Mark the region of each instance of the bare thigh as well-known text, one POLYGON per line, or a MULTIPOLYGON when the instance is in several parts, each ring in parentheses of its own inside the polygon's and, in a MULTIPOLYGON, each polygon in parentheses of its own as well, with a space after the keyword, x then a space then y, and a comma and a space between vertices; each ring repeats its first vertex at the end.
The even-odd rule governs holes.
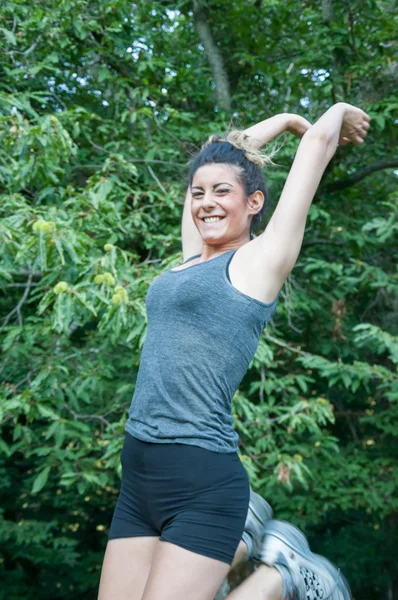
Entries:
POLYGON ((219 588, 230 569, 230 565, 224 562, 198 554, 171 543, 159 540, 152 558, 152 564, 143 595, 141 600, 213 600, 219 588))
POLYGON ((157 536, 151 537, 135 537, 115 539, 109 541, 107 545, 102 568, 98 600, 141 600, 150 570, 154 552, 159 540, 157 536))

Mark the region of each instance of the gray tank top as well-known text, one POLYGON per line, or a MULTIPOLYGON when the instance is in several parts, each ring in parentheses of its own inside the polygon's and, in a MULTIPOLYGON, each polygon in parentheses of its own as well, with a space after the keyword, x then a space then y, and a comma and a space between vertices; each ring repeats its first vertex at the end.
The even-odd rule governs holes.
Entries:
POLYGON ((233 428, 233 417, 231 413, 231 400, 239 386, 255 353, 263 329, 275 311, 280 291, 272 303, 264 303, 237 290, 229 280, 228 267, 236 248, 214 258, 177 271, 169 270, 154 279, 148 290, 146 301, 148 324, 147 333, 142 350, 136 384, 125 429, 128 433, 143 441, 161 443, 178 443, 198 446, 221 453, 237 452, 238 435, 233 428))

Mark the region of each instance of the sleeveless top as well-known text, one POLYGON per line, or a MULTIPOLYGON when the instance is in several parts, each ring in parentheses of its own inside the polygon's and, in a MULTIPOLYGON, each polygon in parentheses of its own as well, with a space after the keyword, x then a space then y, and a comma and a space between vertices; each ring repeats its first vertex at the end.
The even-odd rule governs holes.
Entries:
POLYGON ((231 402, 256 351, 261 333, 275 311, 279 295, 270 303, 264 303, 245 294, 233 286, 228 276, 228 266, 237 249, 233 249, 213 258, 178 271, 169 270, 154 279, 147 292, 146 303, 148 324, 147 333, 142 350, 135 388, 125 429, 130 434, 143 441, 159 443, 178 443, 198 446, 213 451, 224 453, 236 452, 239 436, 234 430, 231 402))

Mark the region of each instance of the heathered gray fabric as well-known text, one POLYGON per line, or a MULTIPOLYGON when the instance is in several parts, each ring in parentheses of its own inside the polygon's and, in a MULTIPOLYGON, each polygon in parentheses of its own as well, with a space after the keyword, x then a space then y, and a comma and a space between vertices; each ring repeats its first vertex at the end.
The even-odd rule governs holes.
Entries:
POLYGON ((275 311, 279 294, 272 303, 266 304, 250 297, 233 287, 228 276, 228 265, 236 250, 231 251, 179 271, 168 270, 151 282, 146 299, 148 329, 141 356, 136 385, 125 430, 142 441, 150 442, 179 443, 199 446, 217 452, 228 453, 237 451, 238 434, 234 431, 231 410, 231 400, 239 385, 257 348, 261 332, 275 311))

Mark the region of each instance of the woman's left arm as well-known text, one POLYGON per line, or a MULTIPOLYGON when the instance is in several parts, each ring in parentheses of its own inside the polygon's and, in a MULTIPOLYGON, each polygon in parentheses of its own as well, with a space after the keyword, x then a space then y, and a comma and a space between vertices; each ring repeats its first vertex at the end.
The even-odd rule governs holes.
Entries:
POLYGON ((277 206, 265 230, 256 240, 256 245, 267 272, 271 277, 273 290, 269 292, 270 296, 281 288, 284 281, 293 268, 299 255, 303 239, 307 214, 325 169, 335 152, 339 143, 344 144, 350 142, 357 144, 363 143, 369 127, 370 117, 361 109, 345 103, 338 103, 330 108, 303 136, 277 206))

